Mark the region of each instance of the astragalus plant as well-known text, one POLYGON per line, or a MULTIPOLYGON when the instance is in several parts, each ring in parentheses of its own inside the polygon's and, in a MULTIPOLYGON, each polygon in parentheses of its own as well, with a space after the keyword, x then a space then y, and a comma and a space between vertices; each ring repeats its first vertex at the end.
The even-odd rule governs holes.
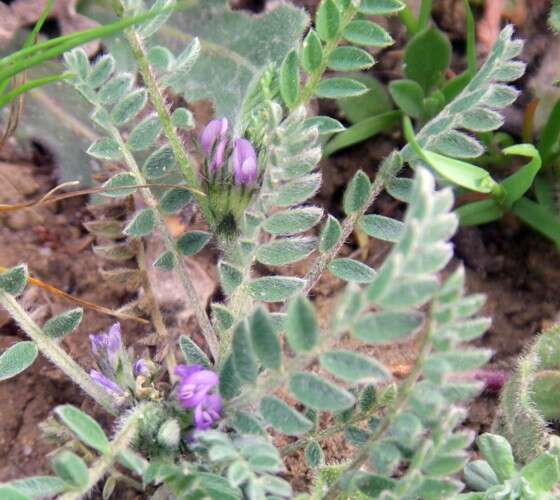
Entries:
MULTIPOLYGON (((465 294, 465 274, 461 265, 440 276, 454 256, 450 239, 458 226, 451 187, 438 188, 435 177, 415 152, 419 148, 453 157, 472 157, 483 152, 480 143, 469 133, 477 116, 495 116, 518 96, 508 82, 522 74, 523 65, 514 59, 523 48, 506 27, 480 70, 434 118, 415 133, 415 144, 387 157, 372 180, 358 166, 343 196, 344 219, 340 220, 312 202, 323 178, 319 169, 322 137, 344 129, 335 119, 309 114, 311 99, 349 97, 367 90, 361 83, 338 73, 369 68, 375 63, 367 48, 391 45, 392 37, 368 16, 396 14, 404 5, 398 0, 323 0, 303 41, 275 31, 289 17, 304 30, 305 14, 283 4, 261 19, 268 29, 255 32, 264 39, 249 48, 257 54, 248 79, 231 70, 232 95, 228 95, 228 81, 210 80, 217 54, 245 64, 251 34, 236 31, 248 18, 225 9, 223 0, 211 0, 183 12, 207 39, 192 37, 175 53, 158 43, 158 35, 177 14, 167 13, 125 32, 137 74, 119 70, 110 52, 91 63, 80 49, 67 54, 65 60, 74 86, 92 106, 91 118, 102 136, 88 149, 93 158, 119 165, 120 171, 104 183, 104 194, 114 204, 126 197, 126 207, 138 206, 125 222, 107 217, 88 223, 88 229, 105 241, 93 249, 100 257, 121 264, 107 273, 138 288, 157 341, 152 358, 137 356, 123 344, 118 323, 105 333, 91 335, 91 348, 98 367, 87 374, 62 348, 58 341, 78 328, 82 311, 73 309, 38 326, 17 301, 29 277, 23 264, 0 275, 0 301, 31 340, 16 344, 0 356, 0 379, 21 373, 41 352, 116 420, 109 438, 96 421, 72 405, 58 406, 45 428, 62 446, 52 459, 53 476, 17 480, 0 486, 0 498, 81 498, 98 486, 108 499, 118 481, 140 490, 141 498, 316 498, 449 499, 466 489, 461 476, 475 435, 462 425, 466 415, 465 403, 482 389, 473 372, 488 361, 492 351, 468 345, 487 329, 490 319, 477 316, 484 297, 465 294), (178 340, 170 338, 149 273, 150 265, 158 268, 158 280, 176 272, 182 287, 175 291, 193 310, 205 345, 197 345, 188 331, 178 340), (224 299, 207 309, 197 296, 184 256, 194 256, 209 244, 221 253, 217 267, 224 299), (360 261, 339 255, 350 235, 358 228, 369 236, 394 244, 384 261, 375 269, 360 261), (369 347, 409 340, 416 359, 404 377, 396 380, 369 347), (327 321, 319 320, 309 297, 324 272, 348 283, 327 321), (195 134, 193 114, 186 108, 171 104, 170 95, 180 94, 189 102, 190 94, 212 99, 219 114, 195 134), (164 219, 193 202, 209 229, 172 236, 164 219), (301 451, 315 478, 307 493, 295 493, 286 475, 284 459, 301 451), (368 212, 383 189, 408 205, 402 222, 368 212), (350 449, 343 457, 324 457, 323 444, 340 434, 350 449), (166 247, 154 262, 147 259, 146 248, 157 239, 166 247), (271 46, 267 37, 281 39, 281 49, 262 55, 258 47, 271 46), (294 277, 291 264, 302 261, 305 272, 294 277), (238 35, 245 46, 227 52, 221 42, 234 47, 238 35), (412 168, 413 178, 398 176, 406 163, 412 168)), ((146 7, 141 0, 115 1, 118 15, 136 15, 146 7)), ((158 0, 152 8, 168 7, 173 1, 158 0)))

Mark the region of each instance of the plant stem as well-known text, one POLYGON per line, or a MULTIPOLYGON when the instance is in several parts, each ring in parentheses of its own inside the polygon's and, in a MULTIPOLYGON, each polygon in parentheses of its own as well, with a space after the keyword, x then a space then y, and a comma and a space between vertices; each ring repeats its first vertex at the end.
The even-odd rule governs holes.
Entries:
POLYGON ((384 179, 379 173, 375 178, 368 200, 360 211, 350 215, 342 222, 342 232, 341 236, 335 245, 326 253, 316 257, 309 270, 304 278, 306 282, 301 293, 307 295, 314 288, 328 265, 338 254, 346 241, 352 233, 357 222, 370 207, 381 192, 384 186, 384 179))
MULTIPOLYGON (((217 362, 219 350, 218 340, 215 332, 206 312, 200 303, 195 289, 187 269, 183 258, 178 251, 177 246, 170 233, 165 223, 164 216, 160 209, 157 201, 151 192, 149 188, 141 188, 140 192, 147 206, 155 210, 156 218, 156 224, 164 240, 166 249, 171 252, 177 265, 177 272, 181 283, 186 293, 188 301, 192 307, 209 349, 216 363, 217 362)), ((137 184, 146 185, 147 183, 134 157, 128 148, 119 131, 115 127, 111 127, 110 131, 113 138, 119 145, 129 170, 135 176, 137 184)), ((169 356, 174 356, 173 349, 170 349, 169 356)), ((176 362, 170 360, 174 367, 176 362)))
POLYGON ((302 448, 306 446, 307 443, 314 440, 319 441, 326 439, 341 432, 350 425, 359 423, 370 418, 380 410, 380 406, 376 405, 371 409, 355 415, 347 421, 336 424, 322 431, 310 434, 292 443, 288 444, 281 448, 280 452, 282 457, 290 455, 302 448))
POLYGON ((110 451, 96 460, 88 471, 88 481, 86 486, 80 491, 75 491, 69 492, 60 496, 58 500, 76 500, 83 497, 107 474, 117 458, 118 454, 128 448, 135 437, 137 433, 140 421, 144 418, 144 414, 146 410, 152 404, 147 403, 137 405, 128 415, 124 417, 119 430, 110 444, 110 451))
POLYGON ((342 37, 342 34, 348 25, 356 15, 357 9, 354 5, 350 5, 342 17, 340 21, 338 32, 332 39, 326 42, 323 48, 323 54, 321 64, 313 74, 308 79, 298 99, 293 105, 291 109, 295 109, 299 106, 303 105, 307 105, 315 93, 317 85, 320 83, 322 77, 328 66, 329 59, 331 54, 338 45, 342 37))
MULTIPOLYGON (((429 324, 424 334, 414 366, 405 380, 399 388, 398 394, 394 402, 375 431, 359 450, 355 457, 345 469, 340 478, 359 469, 368 460, 370 447, 383 437, 393 423, 395 419, 406 403, 421 373, 425 360, 431 349, 431 340, 433 333, 433 324, 429 324)), ((324 500, 336 500, 341 491, 340 479, 331 486, 324 497, 324 500)))
POLYGON ((150 305, 150 315, 157 334, 165 349, 165 362, 170 381, 174 380, 174 372, 176 365, 176 360, 173 347, 171 344, 172 339, 164 323, 158 301, 154 293, 151 281, 149 277, 146 262, 145 250, 143 242, 140 242, 136 259, 142 276, 142 285, 147 299, 150 305))
POLYGON ((113 399, 100 386, 93 382, 87 373, 60 347, 58 343, 44 333, 41 329, 25 311, 19 304, 14 297, 0 289, 0 303, 16 321, 22 329, 36 344, 41 353, 60 369, 67 376, 78 385, 93 399, 108 412, 114 415, 116 413, 113 404, 113 399))
POLYGON ((208 199, 195 191, 201 192, 201 188, 200 183, 192 166, 191 162, 173 123, 162 92, 159 87, 155 76, 146 55, 141 39, 134 29, 129 29, 125 31, 125 35, 130 46, 147 90, 149 99, 157 114, 174 155, 188 186, 194 189, 193 195, 202 213, 209 225, 213 225, 213 218, 209 208, 208 199))

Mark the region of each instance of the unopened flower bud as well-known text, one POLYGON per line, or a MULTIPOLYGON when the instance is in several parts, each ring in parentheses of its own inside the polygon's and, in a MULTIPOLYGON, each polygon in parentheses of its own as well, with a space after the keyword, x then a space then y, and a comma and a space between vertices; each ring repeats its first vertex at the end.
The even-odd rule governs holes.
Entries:
POLYGON ((163 446, 167 448, 173 449, 178 447, 180 439, 180 425, 176 419, 170 419, 166 420, 160 428, 157 435, 157 441, 163 446))
POLYGON ((114 371, 117 367, 122 344, 120 324, 115 322, 111 327, 107 333, 98 334, 96 335, 90 335, 91 348, 94 356, 100 365, 109 365, 114 371))
POLYGON ((246 139, 237 138, 234 143, 232 158, 233 165, 233 171, 236 185, 250 185, 256 180, 257 174, 257 160, 255 150, 251 142, 246 139))
POLYGON ((101 373, 96 370, 90 370, 90 376, 95 383, 100 386, 109 394, 114 397, 119 397, 124 396, 124 392, 121 387, 101 373))
POLYGON ((214 173, 219 170, 223 163, 225 150, 228 142, 228 136, 227 136, 229 124, 226 118, 216 119, 209 122, 205 127, 200 138, 200 143, 202 148, 208 159, 208 167, 210 172, 214 173))

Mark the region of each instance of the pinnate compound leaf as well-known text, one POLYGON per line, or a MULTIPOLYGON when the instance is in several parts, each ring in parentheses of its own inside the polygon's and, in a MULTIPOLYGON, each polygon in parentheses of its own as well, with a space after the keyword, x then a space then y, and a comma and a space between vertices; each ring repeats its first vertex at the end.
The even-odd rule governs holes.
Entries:
POLYGON ((360 82, 350 78, 332 77, 321 81, 317 86, 315 93, 317 97, 336 99, 359 96, 368 92, 368 87, 360 82))
MULTIPOLYGON (((53 476, 36 476, 23 479, 11 480, 8 486, 27 496, 22 498, 38 498, 54 496, 64 491, 66 485, 60 478, 53 476)), ((5 498, 1 496, 3 495, 2 489, 0 486, 0 498, 5 498)), ((6 496, 6 499, 10 499, 13 497, 6 496)), ((16 500, 15 496, 12 500, 16 500)))
POLYGON ((124 171, 113 176, 104 183, 102 187, 109 188, 101 194, 108 197, 118 198, 127 196, 133 193, 137 189, 133 187, 131 188, 126 186, 133 186, 137 185, 136 178, 131 174, 124 171))
POLYGON ((123 231, 124 234, 133 237, 140 237, 148 235, 154 230, 156 222, 156 215, 154 209, 150 208, 146 208, 138 211, 130 222, 123 231))
POLYGON ((321 42, 317 34, 314 30, 310 30, 303 43, 301 61, 303 68, 309 73, 316 71, 321 66, 323 55, 321 42))
POLYGON ((0 485, 0 498, 7 500, 30 500, 31 497, 22 493, 18 489, 13 486, 9 484, 0 485))
POLYGON ((88 477, 88 471, 87 466, 83 460, 78 456, 70 451, 65 450, 58 453, 52 460, 52 466, 57 475, 63 480, 76 488, 82 489, 87 485, 88 477))
POLYGON ((377 24, 366 20, 356 20, 349 23, 344 32, 344 38, 350 42, 355 44, 369 46, 380 47, 384 47, 392 45, 394 41, 387 31, 377 24))
POLYGON ((266 219, 262 227, 266 231, 271 234, 279 236, 285 236, 297 234, 308 230, 318 223, 321 218, 323 212, 321 208, 313 207, 306 207, 297 209, 278 212, 266 219))
POLYGON ((384 367, 377 361, 367 356, 349 351, 332 351, 321 355, 320 359, 321 367, 336 377, 350 384, 357 384, 367 382, 378 382, 390 378, 390 375, 384 367))
POLYGON ((329 215, 321 231, 319 243, 319 249, 321 253, 325 253, 332 249, 336 244, 340 238, 342 234, 342 229, 340 224, 337 219, 330 215, 329 215))
POLYGON ((317 32, 321 39, 326 41, 333 40, 337 35, 340 24, 340 14, 337 6, 334 0, 322 0, 317 11, 315 22, 317 32))
POLYGON ((218 269, 220 277, 220 281, 225 293, 229 295, 242 283, 243 279, 243 275, 242 271, 228 262, 223 261, 218 264, 218 269))
POLYGON ((202 231, 190 231, 181 236, 177 241, 177 247, 180 253, 185 256, 191 256, 197 253, 203 249, 206 245, 211 237, 210 233, 202 231))
POLYGON ((363 216, 359 224, 361 228, 367 235, 383 241, 395 242, 399 240, 403 232, 404 224, 400 221, 388 217, 372 214, 363 216))
POLYGON ((111 119, 114 124, 118 126, 124 125, 130 121, 140 112, 147 102, 147 94, 145 89, 136 89, 117 103, 111 112, 111 119))
POLYGON ((287 340, 291 348, 296 352, 306 352, 311 350, 315 347, 318 337, 318 327, 314 309, 309 300, 301 296, 299 296, 291 302, 288 308, 285 326, 287 340))
POLYGON ((24 341, 14 344, 0 355, 0 381, 6 380, 15 376, 27 369, 34 361, 38 354, 38 349, 35 343, 31 341, 24 341))
POLYGON ((182 188, 178 187, 176 188, 172 188, 166 191, 163 195, 159 201, 160 208, 164 213, 169 214, 175 213, 184 207, 193 200, 192 194, 189 190, 182 188))
POLYGON ((483 154, 484 150, 483 146, 474 138, 455 130, 451 130, 440 135, 434 141, 433 147, 438 153, 455 158, 475 158, 483 154))
POLYGON ((184 358, 187 364, 198 364, 202 366, 209 367, 211 366, 209 359, 199 346, 189 337, 182 335, 179 341, 179 345, 184 358))
POLYGON ((301 260, 308 256, 315 248, 315 241, 310 238, 291 238, 289 239, 278 239, 265 244, 258 247, 256 254, 256 259, 263 264, 274 266, 280 266, 296 262, 301 260))
POLYGON ((360 2, 359 11, 362 13, 368 15, 386 15, 393 14, 397 13, 405 7, 405 3, 401 0, 363 0, 360 2))
POLYGON ((250 318, 249 323, 250 332, 253 349, 263 367, 270 369, 277 370, 281 368, 282 362, 282 348, 273 324, 268 314, 261 308, 257 308, 250 318))
POLYGON ((355 402, 355 398, 348 392, 314 374, 308 373, 294 373, 289 380, 289 389, 292 396, 305 405, 315 410, 336 412, 345 410, 351 407, 355 402))
POLYGON ((395 285, 390 288, 386 294, 376 300, 376 303, 388 309, 404 309, 418 307, 430 300, 437 290, 439 285, 437 279, 431 276, 421 277, 403 278, 395 285))
POLYGON ((101 453, 106 455, 110 450, 110 444, 108 439, 99 424, 91 417, 77 408, 71 405, 63 405, 57 407, 55 411, 58 416, 65 425, 85 444, 90 447, 95 449, 101 453))
POLYGON ((83 308, 76 308, 65 312, 64 312, 50 319, 44 324, 43 329, 45 334, 52 338, 61 338, 71 333, 77 329, 83 317, 83 308))
POLYGON ((386 343, 406 338, 418 331, 423 323, 423 315, 420 313, 406 313, 382 311, 383 312, 368 313, 358 320, 352 328, 351 332, 354 337, 369 343, 386 343))
POLYGON ((28 270, 27 265, 21 264, 0 273, 0 290, 1 290, 11 295, 19 295, 24 289, 28 279, 28 270))
POLYGON ((143 166, 143 171, 147 179, 155 179, 160 178, 168 174, 174 170, 176 163, 175 157, 173 151, 169 146, 165 145, 151 154, 146 160, 143 166))
POLYGON ((253 349, 249 332, 246 321, 241 321, 236 325, 234 332, 232 346, 234 365, 238 376, 243 382, 250 383, 254 383, 258 374, 258 365, 256 356, 253 349))
POLYGON ((321 174, 312 174, 288 183, 282 186, 279 190, 274 200, 275 204, 280 207, 287 207, 300 204, 304 202, 314 195, 319 190, 321 183, 321 174))
POLYGON ((103 160, 107 160, 116 161, 122 159, 122 152, 118 143, 114 139, 107 137, 98 140, 94 143, 88 148, 87 153, 95 158, 103 160))
POLYGON ((370 283, 375 277, 375 271, 365 264, 356 260, 348 258, 339 258, 332 261, 328 266, 329 271, 338 278, 346 281, 358 283, 370 283))
POLYGON ((369 197, 371 189, 371 184, 369 178, 362 170, 358 170, 350 182, 344 194, 343 205, 345 213, 349 215, 359 211, 364 207, 369 197))
POLYGON ((306 119, 305 124, 308 127, 312 127, 316 126, 318 129, 319 135, 329 135, 341 132, 345 130, 345 127, 337 120, 333 118, 326 116, 317 116, 306 119))
POLYGON ((313 469, 319 467, 324 464, 324 455, 322 449, 320 445, 317 441, 310 441, 306 446, 304 450, 304 457, 308 466, 313 469))
POLYGON ((298 99, 300 86, 300 78, 297 53, 294 49, 288 53, 283 62, 280 69, 280 92, 285 104, 289 107, 293 106, 298 99))
POLYGON ((357 71, 370 68, 375 62, 373 57, 369 53, 362 49, 350 46, 343 46, 335 49, 331 54, 329 58, 328 65, 329 68, 336 71, 357 71))
POLYGON ((167 272, 173 270, 177 264, 175 256, 172 251, 164 251, 154 262, 154 266, 162 271, 167 272))
POLYGON ((310 431, 313 426, 312 422, 286 404, 285 402, 273 396, 266 396, 261 400, 260 407, 260 412, 266 422, 279 432, 286 435, 293 436, 301 435, 310 431))
POLYGON ((140 151, 145 150, 152 146, 160 134, 162 126, 159 118, 155 115, 150 115, 132 129, 127 142, 129 148, 134 151, 140 151))
POLYGON ((282 302, 288 299, 297 293, 303 287, 304 281, 298 278, 277 276, 265 276, 267 277, 258 278, 250 283, 249 288, 249 292, 255 299, 267 302, 282 302))

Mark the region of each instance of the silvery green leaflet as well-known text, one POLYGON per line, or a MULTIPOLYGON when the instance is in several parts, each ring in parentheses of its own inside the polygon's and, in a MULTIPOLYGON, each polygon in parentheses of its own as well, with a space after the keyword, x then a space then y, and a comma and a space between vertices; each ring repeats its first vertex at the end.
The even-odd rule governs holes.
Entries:
POLYGON ((511 148, 508 153, 530 158, 518 175, 497 184, 484 170, 464 160, 479 156, 485 150, 474 134, 501 126, 501 111, 518 97, 510 82, 521 75, 524 67, 516 59, 522 47, 506 26, 486 60, 443 105, 425 99, 441 82, 446 65, 436 60, 430 71, 415 63, 414 54, 425 43, 448 57, 446 46, 429 22, 429 2, 422 2, 420 19, 412 19, 400 0, 321 0, 314 18, 283 1, 258 16, 231 10, 224 0, 195 1, 179 15, 172 0, 114 2, 120 16, 152 14, 146 23, 126 29, 124 39, 110 43, 108 52, 92 61, 79 49, 64 54, 70 82, 88 105, 98 137, 86 151, 101 166, 118 166, 102 185, 107 212, 85 226, 97 239, 93 251, 111 265, 103 274, 138 291, 145 320, 150 323, 151 354, 135 352, 123 343, 120 323, 90 337, 95 367, 88 373, 65 352, 61 339, 78 331, 84 311, 73 308, 39 325, 20 303, 30 276, 24 263, 0 274, 0 302, 30 339, 16 343, 0 355, 0 380, 16 377, 43 354, 115 420, 108 432, 88 414, 71 405, 57 406, 48 428, 64 445, 51 457, 52 474, 1 483, 0 498, 81 498, 98 488, 105 499, 116 495, 118 483, 132 485, 143 498, 202 498, 229 499, 326 498, 437 499, 552 498, 560 478, 558 443, 542 423, 556 416, 544 387, 555 382, 558 366, 543 357, 545 346, 538 344, 522 363, 503 396, 503 429, 479 436, 465 426, 466 403, 481 391, 480 370, 493 353, 472 343, 487 330, 491 320, 479 314, 485 297, 466 293, 464 268, 450 264, 453 254, 452 238, 459 224, 451 184, 489 194, 494 212, 517 206, 540 166, 538 154, 528 147, 511 148), (368 87, 354 74, 375 65, 374 51, 394 43, 377 16, 399 16, 420 33, 408 53, 406 80, 391 84, 391 93, 403 111, 418 122, 405 121, 407 146, 388 155, 372 178, 358 165, 343 194, 341 218, 316 203, 323 179, 320 165, 325 139, 344 133, 345 125, 331 117, 310 114, 312 99, 348 99, 367 93, 368 87), (174 314, 162 309, 153 279, 165 280, 174 274, 178 282, 176 297, 192 310, 200 337, 187 330, 176 340, 169 327, 174 314), (222 296, 208 308, 197 294, 188 260, 211 246, 219 255, 216 269, 222 296), (345 244, 355 230, 391 245, 382 263, 365 262, 345 253, 345 244), (344 285, 328 318, 319 317, 311 296, 323 273, 329 273, 344 285), (405 375, 397 379, 378 352, 394 343, 409 344, 416 354, 405 375), (286 476, 286 461, 297 453, 314 473, 307 492, 297 492, 286 476), (206 227, 172 234, 165 220, 186 207, 199 212, 206 227), (375 201, 383 190, 407 206, 402 221, 375 212, 375 201), (217 116, 199 125, 189 106, 198 99, 210 99, 217 116), (511 430, 532 417, 531 453, 525 453, 511 430), (325 453, 326 444, 333 438, 345 440, 346 460, 340 463, 325 453), (147 249, 158 240, 164 249, 154 260, 147 249), (475 437, 482 459, 469 462, 475 437), (127 211, 126 221, 110 215, 114 207, 127 211), (186 101, 172 105, 170 97, 179 95, 186 101))

